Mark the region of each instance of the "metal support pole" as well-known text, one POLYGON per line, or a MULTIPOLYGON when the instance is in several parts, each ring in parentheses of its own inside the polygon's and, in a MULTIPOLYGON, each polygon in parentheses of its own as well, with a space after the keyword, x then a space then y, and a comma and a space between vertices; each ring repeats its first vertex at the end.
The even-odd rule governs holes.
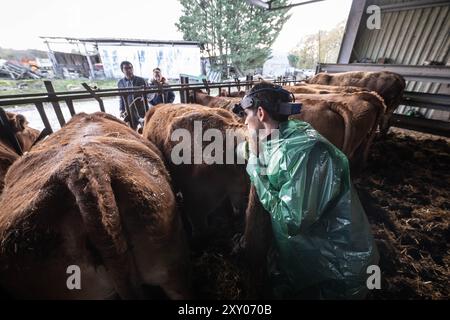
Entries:
MULTIPOLYGON (((210 95, 210 90, 209 85, 206 79, 202 79, 202 81, 204 85, 208 95, 210 95)), ((219 89, 219 94, 220 92, 220 87, 219 89)))
POLYGON ((83 43, 85 54, 86 59, 87 57, 87 63, 88 61, 89 68, 91 79, 95 79, 95 74, 93 64, 92 66, 92 61, 90 60, 90 56, 89 56, 87 51, 86 44, 84 41, 83 43))
POLYGON ((166 99, 163 88, 163 84, 162 83, 158 83, 158 86, 159 94, 161 94, 163 104, 164 103, 166 103, 166 99))
POLYGON ((237 85, 236 86, 239 93, 240 91, 240 80, 236 77, 235 76, 234 80, 237 85))
MULTIPOLYGON (((148 98, 146 93, 144 93, 143 92, 142 97, 144 104, 145 114, 149 109, 149 103, 148 98)), ((148 86, 147 88, 147 82, 145 82, 144 87, 144 91, 147 90, 148 86)))
POLYGON ((136 131, 137 125, 135 122, 134 113, 134 108, 130 108, 130 105, 128 101, 128 95, 122 95, 123 99, 124 99, 125 107, 126 110, 129 118, 131 128, 136 131))

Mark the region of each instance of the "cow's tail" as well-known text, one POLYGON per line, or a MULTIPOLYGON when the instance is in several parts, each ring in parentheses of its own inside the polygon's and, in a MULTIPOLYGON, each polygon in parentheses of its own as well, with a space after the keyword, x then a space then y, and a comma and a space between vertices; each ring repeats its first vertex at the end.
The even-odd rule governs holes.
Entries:
POLYGON ((140 296, 134 288, 132 275, 136 275, 132 257, 128 251, 128 244, 124 236, 118 207, 114 195, 111 184, 110 176, 102 168, 98 161, 90 158, 82 148, 82 157, 76 160, 73 167, 69 173, 67 186, 74 196, 84 225, 87 231, 90 240, 98 252, 106 269, 118 295, 123 299, 134 299, 140 296))
POLYGON ((378 126, 382 135, 386 134, 389 127, 389 121, 392 114, 394 110, 390 110, 385 103, 385 102, 384 98, 380 96, 377 92, 373 91, 371 91, 368 93, 377 98, 382 106, 383 107, 379 109, 377 114, 376 125, 374 128, 374 132, 378 126))
POLYGON ((352 151, 350 147, 351 145, 351 140, 353 136, 353 132, 352 119, 353 115, 350 109, 343 103, 331 103, 331 110, 332 110, 337 113, 343 118, 344 124, 344 138, 342 150, 348 157, 350 157, 352 151))

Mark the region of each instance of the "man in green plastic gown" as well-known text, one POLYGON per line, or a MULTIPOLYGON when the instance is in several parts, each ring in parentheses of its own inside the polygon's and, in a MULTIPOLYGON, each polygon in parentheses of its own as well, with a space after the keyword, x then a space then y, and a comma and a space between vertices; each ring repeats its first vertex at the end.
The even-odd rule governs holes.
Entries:
POLYGON ((291 102, 292 94, 278 86, 264 81, 254 86, 233 111, 243 117, 252 137, 249 142, 250 155, 248 159, 247 171, 263 206, 271 215, 272 230, 274 234, 273 259, 268 259, 268 265, 275 297, 287 299, 304 298, 339 299, 363 299, 367 293, 366 282, 368 278, 367 267, 378 263, 378 255, 366 216, 355 191, 351 185, 348 161, 343 153, 323 137, 307 123, 297 120, 288 120, 289 115, 301 112, 301 104, 291 102))

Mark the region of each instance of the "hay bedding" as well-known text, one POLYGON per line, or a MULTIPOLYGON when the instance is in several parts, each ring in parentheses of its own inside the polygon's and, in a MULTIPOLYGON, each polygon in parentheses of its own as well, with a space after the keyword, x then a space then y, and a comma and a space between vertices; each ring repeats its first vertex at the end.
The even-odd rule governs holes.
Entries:
POLYGON ((406 130, 394 129, 384 141, 376 140, 370 153, 367 169, 358 177, 354 181, 367 214, 380 252, 380 266, 382 273, 382 290, 373 292, 372 297, 378 299, 400 299, 423 298, 444 299, 450 297, 450 244, 450 140, 406 130))
MULTIPOLYGON (((370 222, 380 254, 380 266, 382 274, 382 289, 373 291, 369 294, 368 299, 444 299, 450 297, 450 244, 450 139, 447 139, 400 129, 393 129, 385 140, 376 139, 371 149, 366 169, 358 176, 353 179, 370 222)), ((245 282, 246 272, 238 258, 231 255, 231 233, 218 234, 214 241, 208 243, 204 249, 193 253, 193 275, 197 297, 207 299, 241 299, 246 297, 245 282)), ((241 227, 234 227, 235 232, 239 232, 241 227)), ((222 224, 222 231, 227 227, 222 224)))

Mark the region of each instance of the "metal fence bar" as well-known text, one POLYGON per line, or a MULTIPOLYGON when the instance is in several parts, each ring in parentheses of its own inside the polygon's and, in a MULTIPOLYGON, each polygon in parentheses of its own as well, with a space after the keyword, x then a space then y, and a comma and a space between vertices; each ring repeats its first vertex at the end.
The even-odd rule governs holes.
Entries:
POLYGON ((125 95, 121 97, 124 99, 125 108, 127 112, 129 119, 130 124, 133 129, 135 129, 137 128, 137 124, 135 123, 134 112, 133 114, 134 109, 131 108, 129 103, 128 101, 128 97, 129 96, 125 95))
POLYGON ((51 81, 44 81, 44 84, 48 93, 48 97, 50 101, 51 102, 56 115, 61 127, 65 125, 65 120, 58 101, 57 96, 55 92, 52 84, 51 81))
MULTIPOLYGON (((48 94, 45 98, 42 94, 39 98, 23 98, 22 95, 15 95, 13 99, 2 99, 0 95, 0 106, 7 106, 17 104, 33 104, 36 102, 41 102, 43 103, 55 101, 64 101, 69 98, 73 100, 89 99, 93 97, 85 91, 80 92, 82 93, 67 93, 62 94, 57 92, 54 94, 57 96, 49 97, 48 94)), ((149 88, 145 89, 142 87, 133 87, 135 88, 113 89, 105 90, 99 91, 101 90, 96 91, 96 95, 101 98, 122 96, 124 94, 140 94, 157 93, 161 91, 156 88, 149 88)), ((240 92, 240 86, 246 85, 246 82, 242 82, 238 79, 236 83, 225 82, 223 83, 209 83, 209 88, 225 88, 229 86, 237 87, 240 92)), ((179 92, 186 89, 185 85, 176 84, 178 85, 163 86, 163 91, 171 90, 179 92)), ((190 84, 188 90, 197 89, 205 89, 204 84, 190 84)), ((274 83, 278 83, 276 80, 274 83)), ((253 85, 254 83, 249 84, 253 85)))
POLYGON ((72 117, 76 114, 73 103, 72 99, 66 98, 68 99, 65 99, 66 104, 72 117))
POLYGON ((96 101, 97 100, 98 104, 99 102, 100 109, 102 112, 106 112, 104 106, 102 99, 96 95, 96 94, 92 88, 86 83, 82 83, 82 85, 96 101))
POLYGON ((45 127, 49 133, 53 133, 53 131, 49 121, 45 112, 45 110, 42 102, 35 102, 35 105, 37 109, 43 123, 45 127))
MULTIPOLYGON (((210 95, 210 89, 209 84, 206 79, 202 79, 203 84, 205 87, 207 94, 210 95)), ((220 88, 219 90, 219 96, 220 94, 220 88)))
POLYGON ((422 118, 419 118, 397 114, 393 114, 390 121, 390 125, 396 127, 433 134, 448 137, 450 137, 450 122, 438 120, 422 118))

